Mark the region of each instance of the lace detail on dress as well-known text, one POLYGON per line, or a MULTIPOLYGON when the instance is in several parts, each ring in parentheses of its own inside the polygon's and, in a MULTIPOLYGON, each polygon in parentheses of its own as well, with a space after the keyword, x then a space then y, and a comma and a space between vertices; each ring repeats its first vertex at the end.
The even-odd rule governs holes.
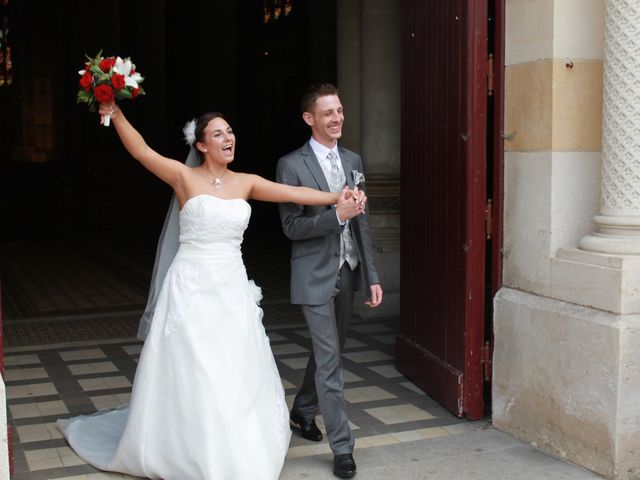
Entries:
POLYGON ((224 243, 239 249, 243 234, 248 225, 251 209, 246 201, 238 199, 225 200, 211 195, 201 194, 188 200, 183 206, 180 216, 180 242, 201 241, 214 241, 223 239, 224 243), (211 215, 212 209, 215 209, 215 215, 211 215))
MULTIPOLYGON (((251 305, 256 310, 255 317, 259 323, 263 317, 263 312, 259 305, 262 298, 262 289, 252 280, 247 280, 244 268, 235 268, 225 279, 224 284, 232 288, 225 289, 225 295, 221 300, 222 304, 232 308, 238 305, 251 305)), ((202 262, 197 264, 192 263, 188 265, 176 264, 168 274, 168 287, 174 296, 180 296, 185 292, 189 292, 193 296, 199 285, 205 284, 207 280, 213 277, 219 269, 219 264, 202 262)), ((185 296, 185 301, 179 303, 180 309, 177 302, 170 304, 167 313, 163 333, 165 337, 177 331, 192 314, 191 305, 194 303, 185 296)), ((259 332, 266 336, 263 328, 259 332)), ((211 292, 200 292, 204 295, 211 292)), ((211 312, 213 318, 216 312, 211 312)))
MULTIPOLYGON (((167 287, 171 289, 173 294, 182 296, 183 292, 187 292, 193 289, 193 286, 200 283, 211 273, 208 265, 194 264, 187 268, 173 268, 168 272, 167 277, 169 281, 167 287)), ((179 310, 177 307, 177 302, 173 302, 168 309, 163 334, 165 337, 177 330, 183 323, 185 319, 189 316, 191 311, 190 307, 192 302, 182 302, 179 310)))
POLYGON ((291 434, 291 429, 289 421, 289 411, 286 402, 282 383, 278 382, 275 386, 275 410, 277 426, 277 430, 279 438, 278 444, 282 446, 284 455, 286 455, 289 445, 291 434))

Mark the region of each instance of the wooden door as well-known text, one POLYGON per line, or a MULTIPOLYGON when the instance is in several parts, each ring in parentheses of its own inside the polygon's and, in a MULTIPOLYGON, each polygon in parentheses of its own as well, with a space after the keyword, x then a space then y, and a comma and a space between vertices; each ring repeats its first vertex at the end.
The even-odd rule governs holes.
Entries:
POLYGON ((481 357, 484 337, 485 265, 486 148, 487 118, 487 0, 402 0, 402 48, 401 287, 401 332, 397 342, 397 364, 400 371, 456 415, 476 419, 483 416, 483 383, 481 357))

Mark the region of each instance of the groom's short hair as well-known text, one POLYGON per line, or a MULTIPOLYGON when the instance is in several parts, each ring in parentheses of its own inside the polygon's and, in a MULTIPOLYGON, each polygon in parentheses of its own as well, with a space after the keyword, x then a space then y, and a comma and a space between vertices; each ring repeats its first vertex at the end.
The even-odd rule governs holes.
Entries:
POLYGON ((301 113, 309 112, 314 105, 318 98, 331 95, 339 95, 339 91, 337 87, 330 83, 321 83, 312 85, 305 91, 301 99, 301 113))

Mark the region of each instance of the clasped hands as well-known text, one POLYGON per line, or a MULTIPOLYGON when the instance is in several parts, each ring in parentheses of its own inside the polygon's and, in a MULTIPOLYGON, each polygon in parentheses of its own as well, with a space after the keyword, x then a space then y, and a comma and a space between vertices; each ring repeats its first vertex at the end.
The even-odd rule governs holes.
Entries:
POLYGON ((344 222, 361 214, 364 213, 365 206, 367 199, 365 193, 356 186, 352 190, 345 186, 340 195, 336 207, 337 214, 341 222, 344 222))

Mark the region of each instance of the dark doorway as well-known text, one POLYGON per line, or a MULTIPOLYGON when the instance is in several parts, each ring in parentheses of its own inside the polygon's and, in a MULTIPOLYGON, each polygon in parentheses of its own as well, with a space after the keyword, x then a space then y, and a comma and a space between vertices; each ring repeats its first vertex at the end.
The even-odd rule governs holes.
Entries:
MULTIPOLYGON (((8 18, 13 66, 12 84, 0 86, 0 272, 4 294, 5 322, 103 313, 108 311, 137 312, 144 304, 156 243, 172 191, 128 157, 111 129, 98 126, 98 117, 74 102, 85 54, 94 55, 101 50, 108 55, 130 56, 144 75, 147 95, 121 105, 152 148, 178 160, 188 154, 180 135, 184 122, 208 110, 223 111, 237 133, 239 143, 234 168, 273 178, 278 157, 304 143, 308 133, 299 117, 298 100, 303 88, 316 81, 335 81, 335 30, 335 8, 335 1, 236 1, 207 2, 196 0, 177 2, 142 0, 136 1, 43 3, 32 0, 10 1, 2 13, 8 18), (107 278, 112 288, 111 296, 82 303, 77 297, 93 295, 100 282, 107 278), (34 289, 41 294, 49 287, 54 290, 36 300, 29 297, 34 289), (82 280, 69 284, 70 276, 82 280)), ((245 257, 250 274, 265 287, 265 301, 271 293, 283 296, 288 290, 280 286, 288 282, 288 241, 281 235, 276 206, 253 204, 253 219, 245 238, 245 257), (279 262, 283 268, 269 268, 269 262, 279 262), (283 277, 274 283, 272 275, 283 277)))

